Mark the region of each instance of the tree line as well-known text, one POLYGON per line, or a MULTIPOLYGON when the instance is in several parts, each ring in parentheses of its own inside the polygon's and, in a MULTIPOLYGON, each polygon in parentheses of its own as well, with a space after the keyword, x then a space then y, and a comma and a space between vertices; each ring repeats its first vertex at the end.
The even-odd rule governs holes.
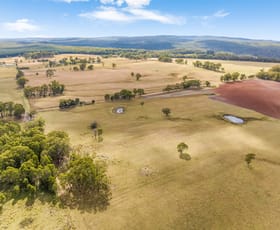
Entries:
POLYGON ((30 52, 24 53, 23 57, 24 56, 27 59, 37 59, 46 58, 50 58, 54 57, 54 56, 56 53, 52 51, 40 51, 38 52, 30 52))
POLYGON ((141 80, 139 79, 143 77, 142 74, 138 73, 131 72, 131 77, 135 77, 136 81, 137 81, 141 80))
POLYGON ((234 72, 232 73, 227 73, 221 76, 220 79, 223 82, 234 82, 239 80, 241 81, 245 80, 249 78, 253 78, 255 76, 253 75, 246 76, 245 74, 242 74, 238 72, 234 72))
POLYGON ((24 106, 22 104, 11 102, 4 102, 0 101, 0 116, 2 119, 5 118, 9 117, 13 117, 17 119, 20 119, 25 112, 24 106))
POLYGON ((207 61, 203 62, 196 60, 198 61, 193 62, 193 65, 196 67, 205 69, 217 72, 224 72, 224 68, 223 68, 221 63, 216 63, 207 61))
POLYGON ((125 100, 132 100, 130 99, 137 97, 135 96, 140 96, 145 94, 144 88, 143 90, 142 88, 136 89, 136 88, 131 91, 132 90, 122 89, 122 90, 111 95, 109 94, 104 95, 104 100, 108 102, 108 101, 125 100))
POLYGON ((65 89, 65 87, 64 85, 59 83, 59 82, 55 80, 48 84, 44 84, 40 86, 34 86, 36 87, 29 86, 25 87, 24 90, 24 95, 28 98, 35 98, 42 97, 53 96, 62 95, 65 89))
POLYGON ((20 88, 24 88, 26 84, 28 81, 29 80, 24 77, 24 73, 21 68, 18 68, 17 66, 16 81, 17 83, 20 88))
POLYGON ((90 101, 92 102, 80 101, 79 97, 74 99, 61 99, 59 103, 59 108, 62 109, 72 108, 78 106, 78 105, 81 106, 86 105, 95 104, 95 100, 90 101))
MULTIPOLYGON (((184 78, 183 82, 178 83, 171 85, 167 85, 163 90, 163 91, 167 91, 167 92, 175 90, 192 89, 190 88, 195 89, 199 89, 201 86, 201 81, 193 79, 189 80, 187 80, 184 78)), ((209 84, 208 86, 210 86, 209 84)))
POLYGON ((74 71, 81 71, 90 70, 88 71, 94 70, 94 63, 98 64, 102 62, 101 58, 100 57, 96 57, 82 58, 74 57, 70 56, 69 58, 63 58, 58 61, 48 60, 48 66, 46 67, 52 68, 61 66, 76 65, 72 68, 70 68, 74 71))
POLYGON ((267 71, 264 71, 263 69, 258 73, 257 73, 256 77, 260 79, 266 80, 270 80, 280 82, 280 66, 278 65, 273 67, 267 71))
POLYGON ((167 55, 162 55, 164 56, 159 56, 158 59, 158 61, 168 63, 172 63, 173 61, 172 57, 171 57, 167 55))
POLYGON ((178 58, 174 60, 176 61, 175 62, 178 64, 187 64, 188 63, 187 60, 186 60, 182 58, 178 58))

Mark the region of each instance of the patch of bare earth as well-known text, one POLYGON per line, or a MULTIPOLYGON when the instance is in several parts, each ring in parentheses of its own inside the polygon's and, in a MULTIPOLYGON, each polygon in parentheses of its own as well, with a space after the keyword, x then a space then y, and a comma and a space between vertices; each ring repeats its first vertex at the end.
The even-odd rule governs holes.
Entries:
POLYGON ((222 85, 214 91, 219 95, 214 97, 213 99, 232 104, 242 107, 250 109, 269 116, 280 119, 280 83, 272 81, 258 80, 249 80, 247 81, 231 83, 227 83, 222 85))

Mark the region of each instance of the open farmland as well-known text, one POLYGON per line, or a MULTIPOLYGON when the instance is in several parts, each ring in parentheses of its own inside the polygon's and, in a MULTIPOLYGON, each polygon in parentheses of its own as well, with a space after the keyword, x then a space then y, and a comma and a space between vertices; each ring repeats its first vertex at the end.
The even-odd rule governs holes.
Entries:
POLYGON ((28 100, 24 97, 22 91, 17 89, 19 88, 18 87, 15 80, 16 70, 14 66, 0 66, 0 101, 6 101, 4 102, 12 101, 15 103, 19 103, 24 104, 28 112, 29 108, 29 104, 28 100))
MULTIPOLYGON (((35 86, 46 84, 53 80, 56 80, 65 85, 66 89, 62 97, 34 99, 30 101, 32 105, 35 109, 41 109, 58 106, 60 98, 74 98, 78 97, 82 100, 90 101, 93 99, 97 101, 103 101, 106 93, 110 94, 123 89, 143 88, 146 93, 162 92, 163 88, 170 84, 175 84, 182 81, 183 76, 187 75, 189 79, 197 79, 203 82, 209 81, 213 87, 221 84, 220 79, 221 73, 205 70, 206 69, 195 68, 191 63, 196 60, 189 59, 187 65, 181 65, 173 63, 163 63, 155 60, 141 61, 133 61, 126 59, 118 58, 102 59, 103 64, 95 64, 94 71, 69 71, 73 66, 65 66, 56 68, 55 76, 51 78, 46 78, 46 67, 42 64, 27 63, 23 62, 19 66, 27 66, 31 68, 25 71, 25 75, 29 81, 26 85, 35 86), (132 72, 142 74, 141 80, 136 81, 135 77, 130 76, 132 72), (116 63, 116 68, 112 68, 112 63, 116 63)), ((233 61, 214 61, 221 63, 227 72, 238 71, 247 75, 254 74, 261 69, 267 69, 274 65, 273 63, 258 63, 248 62, 248 63, 233 61)), ((72 55, 58 55, 52 60, 59 60, 63 58, 68 58, 72 55)), ((90 57, 89 55, 78 55, 77 57, 81 58, 90 57)))
MULTIPOLYGON (((138 98, 128 101, 104 102, 104 94, 118 91, 122 89, 144 88, 147 93, 161 92, 165 85, 179 83, 185 74, 191 79, 198 79, 202 81, 210 81, 212 86, 220 86, 220 73, 193 67, 191 59, 186 66, 172 63, 162 63, 154 60, 142 61, 131 61, 124 59, 103 59, 104 65, 96 64, 93 71, 70 71, 69 67, 57 67, 54 78, 47 78, 45 72, 47 68, 42 64, 24 61, 19 65, 31 67, 24 71, 29 85, 36 86, 55 80, 66 85, 64 96, 30 99, 32 109, 43 109, 35 116, 42 117, 46 122, 46 132, 57 130, 66 131, 70 136, 72 148, 80 154, 89 154, 106 162, 111 183, 112 198, 108 207, 102 211, 82 209, 61 208, 57 205, 46 203, 48 197, 37 199, 32 206, 26 206, 26 200, 10 201, 6 203, 0 216, 0 229, 18 229, 24 220, 32 219, 28 227, 32 229, 222 229, 227 225, 227 229, 276 229, 279 224, 279 189, 278 176, 280 172, 279 140, 280 124, 278 120, 250 110, 214 100, 205 95, 197 95, 163 98, 138 98), (72 109, 43 111, 51 107, 57 107, 60 98, 77 98, 84 100, 98 100, 94 105, 78 107, 72 109), (176 148, 179 142, 186 142, 189 147, 190 161, 181 160, 176 148), (100 143, 95 140, 93 132, 89 127, 94 120, 102 127, 104 140, 100 143), (245 125, 234 125, 222 119, 222 114, 231 114, 245 119, 245 125), (252 164, 252 169, 248 168, 244 159, 245 155, 252 152, 258 156, 252 164), (121 106, 125 108, 125 114, 114 114, 112 109, 121 106), (171 108, 170 117, 165 117, 161 111, 163 107, 171 108), (143 74, 143 78, 137 81, 131 76, 131 72, 143 74), (112 69, 112 63, 116 63, 116 68, 112 69), (47 218, 51 224, 44 224, 47 218)), ((2 89, 1 100, 22 100, 22 91, 16 88, 14 76, 16 72, 13 68, 3 70, 0 80, 7 80, 7 84, 1 84, 2 89)), ((238 71, 253 75, 262 68, 267 69, 274 65, 270 63, 251 63, 220 61, 227 72, 238 71)))

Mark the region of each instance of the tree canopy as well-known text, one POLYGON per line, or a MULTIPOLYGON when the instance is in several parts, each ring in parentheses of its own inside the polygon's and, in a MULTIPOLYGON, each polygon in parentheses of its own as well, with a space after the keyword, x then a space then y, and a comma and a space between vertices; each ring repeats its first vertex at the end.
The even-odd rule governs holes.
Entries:
POLYGON ((63 178, 64 180, 64 185, 67 190, 75 196, 86 199, 90 198, 94 194, 98 194, 99 197, 102 193, 106 194, 109 192, 108 179, 105 173, 106 169, 104 165, 94 162, 92 158, 88 157, 81 157, 77 155, 73 155, 69 163, 69 170, 65 174, 63 178))
POLYGON ((95 206, 102 205, 108 205, 110 194, 109 181, 106 175, 106 168, 103 162, 95 162, 91 157, 81 157, 75 154, 70 155, 70 141, 67 133, 60 131, 53 131, 47 134, 44 133, 45 120, 40 119, 26 123, 22 128, 18 123, 0 120, 0 209, 5 201, 22 195, 34 198, 39 194, 49 193, 56 197, 58 187, 57 183, 61 183, 59 177, 63 183, 61 185, 65 185, 64 190, 77 202, 82 200, 93 201, 95 206))
POLYGON ((163 114, 167 117, 170 115, 171 111, 171 109, 169 108, 163 108, 162 111, 163 114))
POLYGON ((268 71, 261 70, 257 75, 257 78, 265 80, 270 80, 280 82, 280 65, 278 65, 273 67, 268 71))

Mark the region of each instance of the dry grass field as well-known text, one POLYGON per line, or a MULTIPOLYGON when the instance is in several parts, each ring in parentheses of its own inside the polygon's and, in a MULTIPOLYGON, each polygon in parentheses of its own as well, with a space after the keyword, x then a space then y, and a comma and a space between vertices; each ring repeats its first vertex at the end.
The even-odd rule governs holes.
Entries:
MULTIPOLYGON (((51 78, 47 78, 45 72, 47 68, 43 64, 29 63, 24 62, 19 65, 32 68, 25 72, 29 80, 28 85, 35 86, 43 84, 55 80, 66 85, 66 90, 63 97, 47 98, 38 100, 36 99, 31 101, 32 106, 36 109, 40 109, 44 108, 57 106, 61 98, 78 97, 83 100, 90 101, 93 99, 97 101, 103 101, 105 93, 113 93, 124 88, 132 90, 134 88, 144 88, 146 93, 160 92, 167 84, 174 84, 182 81, 182 77, 186 75, 191 79, 199 79, 203 82, 207 81, 211 82, 212 86, 219 86, 221 73, 219 73, 193 67, 192 62, 196 60, 188 59, 188 65, 182 65, 171 63, 162 63, 155 60, 141 61, 135 61, 119 58, 111 58, 109 59, 103 59, 104 65, 100 64, 94 65, 96 70, 90 71, 69 71, 70 67, 60 67, 56 68, 55 76, 51 78), (135 77, 131 77, 131 72, 139 73, 143 76, 140 81, 136 81, 135 77), (116 63, 116 68, 112 69, 112 63, 116 63), (38 77, 35 73, 39 73, 38 77)), ((262 68, 267 69, 274 65, 271 63, 234 62, 224 61, 213 61, 216 62, 221 62, 226 71, 230 72, 237 71, 248 75, 256 73, 262 68)), ((59 60, 63 58, 73 56, 71 55, 58 55, 52 60, 59 60)), ((77 55, 80 58, 91 57, 87 55, 77 55)))
MULTIPOLYGON (((106 161, 108 165, 108 174, 111 180, 112 198, 106 210, 96 212, 92 211, 72 209, 63 209, 38 199, 33 206, 25 206, 25 200, 21 200, 14 204, 10 202, 6 204, 0 217, 0 229, 19 229, 29 217, 32 221, 25 229, 234 229, 278 229, 280 222, 279 215, 280 185, 279 180, 280 166, 279 143, 280 121, 250 110, 213 100, 207 96, 193 96, 174 98, 144 99, 145 104, 141 107, 139 98, 130 102, 102 103, 103 95, 125 88, 143 88, 148 92, 157 92, 168 84, 177 82, 186 74, 192 78, 211 81, 212 85, 219 85, 219 73, 193 68, 190 59, 188 65, 167 64, 154 61, 131 62, 123 59, 105 60, 105 68, 97 66, 94 71, 75 72, 59 69, 53 78, 66 85, 65 97, 91 99, 97 99, 99 103, 63 111, 56 110, 41 112, 37 115, 46 120, 46 131, 57 130, 64 130, 68 132, 74 149, 80 149, 106 161), (98 121, 104 132, 104 141, 99 143, 95 140, 89 126, 92 121, 98 121), (179 142, 186 142, 189 146, 188 152, 192 158, 189 162, 180 159, 176 147, 179 142), (245 118, 247 122, 243 125, 235 125, 221 119, 221 114, 231 114, 245 118), (248 168, 244 160, 246 153, 255 153, 257 158, 252 164, 252 169, 248 168), (137 83, 130 75, 131 71, 140 73, 145 76, 137 83), (123 114, 114 114, 111 109, 123 105, 127 111, 123 114), (162 107, 168 107, 172 111, 169 118, 164 117, 161 112, 162 107), (115 70, 110 69, 112 61, 118 64, 115 70)), ((273 64, 261 63, 222 62, 226 70, 243 72, 247 74, 257 73, 261 68, 268 68, 273 64)), ((33 77, 32 69, 26 72, 31 86, 50 81, 43 73, 33 77)), ((32 101, 34 108, 44 108, 54 105, 60 98, 48 98, 32 101)))
POLYGON ((16 103, 20 103, 24 105, 27 111, 29 110, 29 103, 23 95, 22 91, 18 89, 15 78, 16 74, 16 72, 15 67, 6 67, 0 66, 0 101, 5 102, 12 101, 16 103))

